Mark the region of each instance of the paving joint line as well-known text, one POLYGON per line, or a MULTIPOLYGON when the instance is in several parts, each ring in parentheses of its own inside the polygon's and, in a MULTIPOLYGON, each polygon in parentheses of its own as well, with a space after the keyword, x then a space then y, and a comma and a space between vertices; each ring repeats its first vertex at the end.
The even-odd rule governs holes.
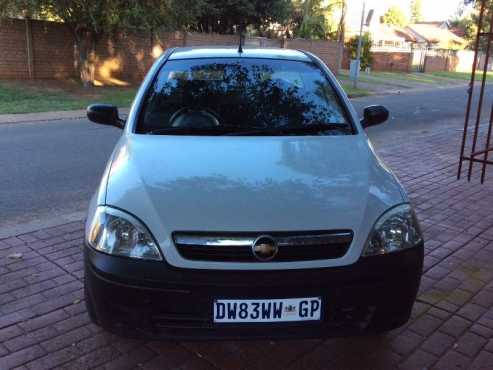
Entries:
POLYGON ((311 348, 301 353, 297 356, 291 361, 286 364, 286 368, 288 368, 295 364, 297 361, 313 352, 318 348, 320 347, 330 339, 323 339, 319 341, 321 342, 316 344, 311 348))
MULTIPOLYGON (((443 262, 448 258, 452 256, 458 252, 473 240, 478 238, 480 237, 479 235, 483 233, 481 232, 480 232, 460 245, 460 247, 454 250, 453 250, 435 263, 425 269, 423 269, 423 275, 430 270, 443 262)), ((457 231, 459 230, 456 230, 451 229, 449 230, 457 231)), ((482 249, 485 247, 481 248, 482 249)))
MULTIPOLYGON (((57 262, 56 261, 51 259, 46 255, 42 254, 37 250, 33 248, 27 243, 26 244, 33 252, 37 254, 48 262, 52 263, 56 266, 58 267, 66 273, 74 278, 79 281, 83 281, 84 280, 80 278, 72 272, 69 271, 57 262)), ((64 240, 63 242, 53 244, 52 246, 63 244, 64 242, 76 240, 77 239, 81 237, 78 237, 73 239, 68 240, 64 240)), ((80 247, 74 245, 73 247, 76 247, 80 249, 80 247)), ((83 252, 81 249, 79 252, 83 252)))
MULTIPOLYGON (((420 334, 409 328, 409 330, 423 338, 419 343, 408 355, 404 356, 400 363, 402 363, 409 358, 419 350, 421 350, 427 353, 437 357, 437 358, 433 363, 431 367, 435 366, 438 361, 440 361, 441 357, 435 355, 435 354, 425 350, 424 348, 421 348, 421 344, 431 337, 429 336, 423 336, 420 334)), ((416 302, 417 302, 429 305, 431 307, 448 313, 452 316, 456 316, 461 318, 469 322, 472 321, 457 313, 455 313, 441 307, 436 306, 436 305, 425 301, 417 297, 416 302)), ((438 329, 443 326, 445 322, 445 319, 440 325, 434 332, 434 333, 440 330, 438 329)), ((417 317, 417 318, 421 317, 426 314, 429 309, 422 314, 417 317)), ((457 343, 458 338, 454 338, 454 343, 457 343)), ((476 323, 480 326, 482 324, 476 323)), ((447 318, 448 321, 451 318, 447 318)), ((472 322, 473 324, 476 322, 472 322)))
MULTIPOLYGON (((488 327, 478 322, 478 320, 474 321, 473 321, 466 317, 458 313, 458 311, 454 312, 451 311, 441 307, 439 307, 435 304, 428 302, 425 301, 417 297, 416 302, 427 304, 432 308, 434 308, 448 313, 452 316, 456 316, 466 321, 471 322, 474 326, 474 324, 479 325, 485 328, 489 328, 488 327)), ((466 304, 470 302, 472 300, 470 300, 466 302, 466 304)), ((485 314, 488 312, 485 312, 484 314, 479 317, 480 318, 485 314)), ((426 312, 422 314, 424 315, 426 312)), ((443 324, 439 326, 441 327, 443 324)), ((418 316, 421 317, 422 315, 418 316)))
MULTIPOLYGON (((202 356, 199 352, 192 349, 187 348, 181 341, 178 345, 185 350, 190 353, 197 358, 203 360, 216 369, 221 370, 221 368, 219 367, 210 360, 205 356, 202 356)), ((156 353, 155 351, 152 352, 156 353)), ((153 349, 151 348, 150 348, 151 350, 153 349)))

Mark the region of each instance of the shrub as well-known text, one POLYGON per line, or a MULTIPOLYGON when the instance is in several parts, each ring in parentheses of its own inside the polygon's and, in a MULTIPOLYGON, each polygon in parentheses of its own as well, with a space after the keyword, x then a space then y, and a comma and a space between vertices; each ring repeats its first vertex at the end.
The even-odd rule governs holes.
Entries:
MULTIPOLYGON (((363 70, 371 66, 373 62, 373 58, 371 52, 372 40, 370 34, 367 32, 363 34, 362 42, 361 57, 361 67, 363 70)), ((348 41, 346 45, 350 52, 350 59, 356 59, 357 55, 358 42, 359 36, 355 36, 348 41)))

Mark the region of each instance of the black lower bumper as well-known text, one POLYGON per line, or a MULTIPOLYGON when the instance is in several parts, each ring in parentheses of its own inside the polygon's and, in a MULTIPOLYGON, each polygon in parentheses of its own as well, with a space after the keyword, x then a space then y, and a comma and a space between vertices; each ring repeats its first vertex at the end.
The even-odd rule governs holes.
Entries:
POLYGON ((310 338, 358 334, 389 330, 402 325, 408 320, 418 290, 423 264, 423 245, 392 255, 363 258, 353 265, 342 267, 304 270, 262 271, 231 271, 177 269, 164 262, 140 261, 106 255, 85 247, 86 283, 87 304, 91 315, 101 325, 118 333, 156 339, 236 339, 259 338, 310 338), (322 296, 323 308, 321 321, 309 322, 265 324, 213 324, 213 300, 218 298, 227 299, 265 299, 307 297, 322 296))

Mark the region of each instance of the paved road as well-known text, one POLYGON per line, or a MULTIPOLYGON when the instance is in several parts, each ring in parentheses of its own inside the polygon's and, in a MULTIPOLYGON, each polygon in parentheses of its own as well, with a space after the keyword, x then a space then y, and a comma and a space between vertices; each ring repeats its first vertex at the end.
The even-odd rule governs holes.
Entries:
POLYGON ((80 218, 80 212, 84 210, 90 197, 98 182, 106 161, 119 135, 120 130, 91 124, 84 120, 68 120, 27 124, 0 125, 0 167, 1 171, 0 192, 0 237, 18 225, 33 222, 32 228, 39 222, 43 224, 54 222, 64 216, 69 220, 80 218))
MULTIPOLYGON (((24 230, 52 224, 65 220, 80 219, 91 195, 97 185, 107 159, 120 133, 118 129, 91 124, 85 120, 62 120, 50 122, 28 124, 0 125, 0 235, 15 234, 16 230, 24 230)), ((370 129, 369 134, 376 143, 403 135, 418 135, 424 130, 447 127, 460 128, 464 114, 466 96, 465 87, 414 92, 398 95, 368 97, 354 100, 355 107, 361 112, 362 107, 371 104, 385 104, 393 115, 389 123, 370 129)), ((490 99, 493 88, 488 95, 490 99)))
MULTIPOLYGON (((368 104, 383 104, 390 110, 391 118, 388 123, 369 129, 369 135, 374 142, 396 135, 420 135, 425 131, 449 128, 450 129, 463 129, 467 98, 467 88, 461 85, 460 87, 436 89, 423 91, 408 92, 401 94, 369 97, 352 100, 360 115, 363 107, 368 104)), ((483 111, 481 121, 489 119, 489 111, 493 94, 493 86, 486 90, 483 111)), ((473 107, 477 107, 477 99, 473 99, 473 107)), ((476 91, 475 98, 480 94, 476 91)))

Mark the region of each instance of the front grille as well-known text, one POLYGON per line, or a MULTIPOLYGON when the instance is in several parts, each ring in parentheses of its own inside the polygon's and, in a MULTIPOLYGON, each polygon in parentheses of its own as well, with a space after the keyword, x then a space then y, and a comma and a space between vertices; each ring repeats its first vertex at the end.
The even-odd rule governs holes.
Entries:
POLYGON ((252 245, 259 236, 268 234, 277 244, 278 252, 269 262, 276 262, 303 261, 333 259, 344 257, 353 239, 353 232, 349 230, 336 230, 334 231, 290 232, 252 233, 227 233, 177 232, 173 233, 173 240, 178 251, 182 257, 191 260, 226 262, 261 262, 252 251, 252 245))

